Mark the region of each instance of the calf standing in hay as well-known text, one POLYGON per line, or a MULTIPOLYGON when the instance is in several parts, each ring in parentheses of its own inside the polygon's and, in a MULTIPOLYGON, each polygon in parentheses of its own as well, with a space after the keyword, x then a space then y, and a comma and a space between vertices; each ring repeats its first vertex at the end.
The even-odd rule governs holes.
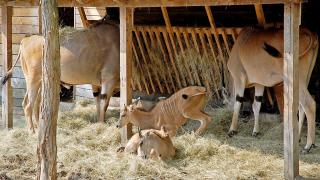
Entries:
POLYGON ((167 99, 159 101, 154 108, 149 111, 144 111, 132 105, 126 106, 120 116, 120 119, 118 127, 121 128, 129 123, 130 123, 143 129, 155 129, 159 130, 163 126, 167 131, 170 137, 175 136, 178 129, 180 127, 186 122, 188 118, 200 121, 201 123, 200 127, 197 129, 196 134, 201 134, 208 126, 211 121, 211 117, 205 113, 203 111, 205 105, 206 93, 206 89, 203 87, 195 86, 191 86, 182 89, 177 92, 167 99))
MULTIPOLYGON (((71 32, 64 38, 60 37, 60 45, 61 81, 65 84, 70 85, 91 84, 97 107, 97 114, 100 122, 104 121, 105 112, 108 106, 110 97, 112 96, 115 90, 119 88, 120 80, 120 53, 119 26, 104 21, 103 23, 89 28, 89 29, 71 32), (100 101, 102 102, 100 107, 100 101)), ((7 73, 1 81, 3 85, 8 79, 12 77, 13 69, 20 57, 22 69, 26 80, 27 87, 27 91, 22 104, 23 106, 29 130, 34 133, 34 128, 32 120, 33 110, 35 111, 36 123, 39 119, 39 106, 40 96, 39 94, 41 85, 42 63, 42 56, 44 40, 43 36, 35 35, 24 38, 21 42, 19 56, 14 65, 7 73)))
MULTIPOLYGON (((284 51, 283 40, 283 30, 263 30, 251 28, 244 28, 240 34, 232 49, 227 65, 233 79, 234 85, 234 91, 236 99, 234 106, 234 112, 231 126, 227 135, 232 136, 236 134, 238 126, 238 116, 243 97, 244 91, 246 87, 255 87, 255 98, 252 106, 254 114, 254 127, 252 135, 257 136, 259 132, 259 114, 264 87, 271 87, 280 83, 283 81, 283 61, 284 61, 282 52, 284 51)), ((304 111, 307 117, 308 126, 307 143, 304 148, 303 152, 309 152, 314 145, 315 141, 315 117, 316 103, 309 93, 307 88, 312 71, 316 60, 318 49, 318 36, 306 29, 301 28, 299 36, 299 92, 299 134, 300 136, 304 118, 304 111)))
POLYGON ((171 158, 175 155, 175 149, 171 140, 171 139, 166 131, 164 127, 161 127, 161 130, 150 129, 146 130, 142 130, 142 132, 139 128, 139 133, 137 133, 131 137, 123 151, 127 153, 131 153, 136 154, 140 157, 146 159, 163 160, 167 160, 171 158))

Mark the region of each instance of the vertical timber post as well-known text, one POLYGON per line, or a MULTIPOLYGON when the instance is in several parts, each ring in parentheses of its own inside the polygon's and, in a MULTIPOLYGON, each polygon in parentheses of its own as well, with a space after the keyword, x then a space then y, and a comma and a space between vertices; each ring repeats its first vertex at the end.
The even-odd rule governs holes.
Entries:
MULTIPOLYGON (((123 111, 124 107, 132 102, 132 91, 131 87, 132 67, 132 40, 133 18, 133 9, 132 8, 120 7, 120 110, 123 111)), ((129 122, 129 124, 121 129, 121 142, 122 144, 126 143, 129 138, 131 137, 132 133, 132 126, 129 122)))
POLYGON ((37 180, 53 180, 57 179, 56 170, 57 150, 56 141, 57 121, 59 105, 60 79, 60 52, 59 37, 57 0, 42 0, 41 8, 42 10, 42 17, 44 41, 43 52, 42 74, 41 101, 40 122, 38 136, 38 140, 37 155, 38 159, 37 180))
MULTIPOLYGON (((2 39, 2 45, 3 67, 3 73, 4 73, 11 69, 12 65, 12 20, 13 8, 9 6, 2 6, 2 29, 1 33, 2 39)), ((13 128, 13 99, 11 81, 9 78, 5 85, 3 85, 2 90, 2 124, 4 128, 9 128, 7 129, 13 128)))
POLYGON ((291 180, 296 179, 299 175, 299 162, 298 131, 298 122, 297 115, 298 111, 299 95, 299 83, 298 79, 299 75, 299 36, 300 14, 300 3, 292 3, 284 4, 284 175, 285 179, 291 180))
POLYGON ((39 6, 38 11, 38 31, 41 36, 42 34, 42 17, 41 6, 39 6))

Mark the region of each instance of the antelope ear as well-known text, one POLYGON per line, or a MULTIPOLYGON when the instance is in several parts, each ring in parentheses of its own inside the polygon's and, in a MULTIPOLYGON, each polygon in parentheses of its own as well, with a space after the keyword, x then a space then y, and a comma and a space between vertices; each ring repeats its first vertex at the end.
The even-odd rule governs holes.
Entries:
POLYGON ((188 95, 184 94, 182 94, 182 98, 185 99, 189 98, 188 97, 188 95))

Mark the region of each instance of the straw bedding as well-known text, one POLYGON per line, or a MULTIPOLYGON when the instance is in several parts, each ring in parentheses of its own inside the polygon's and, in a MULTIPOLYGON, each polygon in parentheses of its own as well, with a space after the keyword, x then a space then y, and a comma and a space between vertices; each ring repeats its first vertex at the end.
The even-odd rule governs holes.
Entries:
MULTIPOLYGON (((174 159, 167 162, 161 162, 150 160, 143 160, 133 155, 116 154, 117 149, 120 145, 120 137, 119 132, 115 125, 118 119, 119 110, 108 110, 105 125, 93 123, 96 118, 94 106, 89 101, 80 101, 72 110, 60 111, 58 122, 57 138, 58 148, 58 173, 59 179, 183 179, 283 179, 282 130, 282 126, 279 122, 279 116, 263 114, 261 116, 261 126, 262 136, 252 139, 251 134, 253 123, 252 117, 247 123, 240 121, 239 134, 233 138, 228 138, 226 134, 231 120, 232 113, 224 109, 213 109, 207 108, 207 112, 213 117, 213 121, 204 135, 199 137, 190 132, 198 126, 198 122, 190 121, 179 130, 178 136, 174 138, 173 142, 177 149, 177 154, 174 159)), ((25 129, 17 129, 9 131, 0 131, 0 179, 34 179, 36 171, 36 155, 37 135, 28 135, 25 129)), ((313 150, 311 154, 301 156, 300 167, 301 175, 314 178, 320 178, 320 147, 313 150)), ((320 145, 320 130, 317 129, 317 140, 316 144, 320 145)), ((304 136, 302 141, 304 144, 306 140, 304 136)))

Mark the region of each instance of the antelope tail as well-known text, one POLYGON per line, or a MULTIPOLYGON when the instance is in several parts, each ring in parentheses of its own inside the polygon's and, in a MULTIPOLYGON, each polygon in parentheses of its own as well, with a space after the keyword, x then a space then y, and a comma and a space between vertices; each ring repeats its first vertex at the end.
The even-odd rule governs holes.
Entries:
POLYGON ((11 78, 12 78, 13 70, 17 63, 20 57, 21 51, 21 47, 18 54, 18 55, 14 63, 14 64, 9 71, 7 71, 5 75, 1 78, 0 83, 1 81, 1 86, 5 85, 7 81, 11 78))

